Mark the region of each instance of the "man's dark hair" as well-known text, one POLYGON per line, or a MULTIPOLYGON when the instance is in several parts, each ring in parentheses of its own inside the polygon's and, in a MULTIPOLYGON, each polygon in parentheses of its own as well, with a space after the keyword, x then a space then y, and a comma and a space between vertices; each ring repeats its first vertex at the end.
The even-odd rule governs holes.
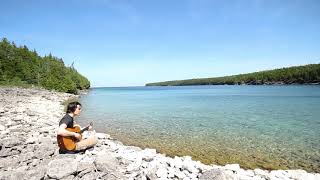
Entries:
POLYGON ((75 111, 77 107, 77 105, 81 105, 80 106, 82 105, 78 102, 72 102, 68 104, 67 108, 67 112, 65 113, 71 113, 75 112, 75 111))

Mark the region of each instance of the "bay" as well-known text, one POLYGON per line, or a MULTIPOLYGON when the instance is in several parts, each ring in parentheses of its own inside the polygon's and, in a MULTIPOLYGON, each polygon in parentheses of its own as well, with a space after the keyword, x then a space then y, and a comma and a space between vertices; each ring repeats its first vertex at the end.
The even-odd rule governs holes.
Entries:
POLYGON ((285 169, 303 169, 314 172, 320 172, 320 86, 306 85, 294 85, 286 86, 282 85, 258 86, 234 86, 223 85, 219 86, 189 86, 167 87, 118 87, 92 88, 88 94, 81 97, 80 101, 83 106, 83 111, 78 119, 82 125, 93 121, 97 131, 107 133, 126 144, 142 147, 156 148, 160 152, 172 156, 190 155, 195 160, 199 160, 207 164, 223 164, 237 163, 244 168, 285 169))

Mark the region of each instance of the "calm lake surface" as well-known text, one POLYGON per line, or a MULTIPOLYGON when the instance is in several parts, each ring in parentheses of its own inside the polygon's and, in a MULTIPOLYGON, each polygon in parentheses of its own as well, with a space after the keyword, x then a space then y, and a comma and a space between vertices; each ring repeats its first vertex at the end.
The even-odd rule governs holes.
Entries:
POLYGON ((213 163, 223 165, 237 162, 243 168, 294 169, 298 168, 320 173, 320 86, 236 86, 225 86, 194 86, 172 87, 130 87, 108 88, 93 88, 88 94, 81 97, 80 101, 83 106, 83 110, 78 120, 83 126, 92 120, 97 131, 107 133, 128 145, 133 145, 143 147, 155 148, 162 153, 172 156, 177 155, 190 155, 195 160, 199 160, 207 164, 213 163))

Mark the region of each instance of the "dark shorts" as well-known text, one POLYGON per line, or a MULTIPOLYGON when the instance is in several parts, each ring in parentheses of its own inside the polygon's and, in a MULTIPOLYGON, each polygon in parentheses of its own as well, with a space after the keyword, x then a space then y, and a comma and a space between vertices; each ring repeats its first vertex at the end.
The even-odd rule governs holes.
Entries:
POLYGON ((81 153, 79 154, 85 153, 85 151, 89 149, 93 149, 93 147, 88 147, 88 148, 81 150, 71 150, 73 151, 63 150, 59 149, 59 154, 74 154, 81 153))
POLYGON ((59 149, 59 154, 72 154, 83 153, 87 150, 86 149, 82 150, 72 150, 74 151, 63 150, 59 149))

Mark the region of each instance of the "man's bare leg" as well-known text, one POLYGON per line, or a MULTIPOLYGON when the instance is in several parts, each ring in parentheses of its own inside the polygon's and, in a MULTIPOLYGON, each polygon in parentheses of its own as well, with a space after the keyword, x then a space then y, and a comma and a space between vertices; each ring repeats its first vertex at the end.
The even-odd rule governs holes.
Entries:
POLYGON ((86 149, 90 147, 92 147, 97 144, 98 140, 96 136, 95 135, 91 135, 89 138, 82 140, 76 143, 76 150, 82 150, 86 149))

